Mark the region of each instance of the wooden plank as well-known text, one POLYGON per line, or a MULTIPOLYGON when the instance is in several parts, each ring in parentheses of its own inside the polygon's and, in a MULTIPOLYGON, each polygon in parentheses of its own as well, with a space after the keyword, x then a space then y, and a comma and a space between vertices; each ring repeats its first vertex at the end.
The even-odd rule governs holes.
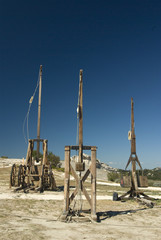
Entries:
MULTIPOLYGON (((75 146, 74 145, 70 146, 70 149, 73 150, 79 150, 79 146, 77 145, 75 146)), ((91 147, 93 146, 84 146, 83 144, 83 148, 82 146, 83 150, 91 150, 91 147)))
POLYGON ((88 169, 82 178, 82 182, 86 182, 85 181, 89 175, 90 173, 90 169, 88 169))
POLYGON ((71 164, 70 163, 70 168, 72 175, 75 179, 77 184, 79 183, 79 181, 78 177, 71 164))
POLYGON ((96 217, 96 147, 92 147, 91 152, 91 215, 94 217, 96 217))
POLYGON ((69 206, 77 194, 78 192, 78 188, 76 186, 76 188, 72 194, 71 195, 69 201, 69 206))
POLYGON ((68 212, 69 210, 69 194, 70 178, 70 148, 71 147, 67 146, 65 148, 65 172, 64 187, 64 212, 68 212))
POLYGON ((83 193, 85 196, 91 207, 91 199, 88 193, 83 185, 82 184, 82 189, 83 193))

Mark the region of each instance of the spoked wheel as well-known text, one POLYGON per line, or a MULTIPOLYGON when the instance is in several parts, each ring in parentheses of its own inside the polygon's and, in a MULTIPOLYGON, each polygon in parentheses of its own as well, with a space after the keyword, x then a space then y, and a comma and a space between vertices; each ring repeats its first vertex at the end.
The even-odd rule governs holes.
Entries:
POLYGON ((24 173, 25 175, 24 168, 21 164, 19 167, 18 174, 18 186, 22 185, 23 187, 24 184, 24 180, 25 176, 24 173))
POLYGON ((10 178, 10 186, 15 186, 16 178, 16 166, 17 165, 13 164, 11 169, 10 178))
POLYGON ((30 176, 31 172, 31 168, 28 164, 26 167, 25 165, 25 172, 26 180, 26 184, 29 186, 31 183, 30 176))
POLYGON ((49 174, 49 188, 53 189, 52 188, 53 182, 52 174, 53 176, 52 169, 51 165, 50 163, 48 172, 49 174))

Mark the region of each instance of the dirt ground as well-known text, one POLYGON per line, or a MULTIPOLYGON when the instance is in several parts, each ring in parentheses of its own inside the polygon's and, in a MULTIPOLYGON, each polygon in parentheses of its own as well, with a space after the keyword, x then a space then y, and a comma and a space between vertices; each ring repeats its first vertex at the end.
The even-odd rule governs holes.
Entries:
MULTIPOLYGON (((56 239, 73 240, 77 239, 81 240, 86 239, 92 240, 95 239, 99 240, 128 239, 161 239, 161 201, 159 200, 155 202, 154 208, 149 208, 134 201, 121 202, 108 200, 112 198, 113 191, 121 193, 127 189, 122 189, 118 186, 107 185, 107 182, 99 180, 99 184, 97 184, 97 194, 98 198, 97 203, 97 215, 100 222, 85 222, 75 219, 68 223, 59 221, 63 210, 63 191, 57 192, 52 192, 46 191, 43 193, 30 193, 26 194, 22 192, 16 193, 11 189, 9 187, 10 166, 4 168, 0 168, 0 239, 4 240, 7 239, 19 240, 56 239)), ((55 172, 55 177, 58 185, 62 186, 63 182, 63 173, 55 172)), ((159 187, 155 192, 151 190, 145 190, 152 195, 161 195, 159 187)), ((83 207, 87 208, 88 207, 85 199, 83 202, 83 207)), ((90 184, 86 187, 89 188, 90 184)))

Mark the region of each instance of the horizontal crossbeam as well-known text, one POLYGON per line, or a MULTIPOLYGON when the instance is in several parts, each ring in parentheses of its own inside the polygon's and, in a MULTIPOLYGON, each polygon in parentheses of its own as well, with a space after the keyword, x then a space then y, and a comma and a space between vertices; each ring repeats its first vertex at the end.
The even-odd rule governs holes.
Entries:
MULTIPOLYGON (((73 150, 79 150, 79 146, 75 145, 77 146, 69 146, 69 147, 72 151, 73 150)), ((91 148, 95 147, 93 146, 83 146, 83 148, 81 149, 86 150, 91 150, 91 148)), ((68 146, 65 146, 67 147, 68 147, 68 146)))

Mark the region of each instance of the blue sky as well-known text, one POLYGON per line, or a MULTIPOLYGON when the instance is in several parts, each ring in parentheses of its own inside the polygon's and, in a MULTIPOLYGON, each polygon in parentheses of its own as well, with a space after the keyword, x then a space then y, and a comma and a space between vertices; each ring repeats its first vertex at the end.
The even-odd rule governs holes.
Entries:
MULTIPOLYGON (((22 1, 0 0, 0 7, 0 109, 1 113, 0 128, 0 156, 5 155, 13 158, 26 157, 27 146, 24 140, 22 128, 24 119, 28 109, 28 102, 34 91, 38 78, 39 66, 43 64, 43 76, 41 130, 40 137, 48 140, 48 149, 64 160, 64 145, 76 145, 76 134, 77 124, 76 111, 78 95, 79 69, 83 68, 83 79, 84 107, 83 111, 84 133, 84 145, 96 145, 98 149, 97 156, 101 161, 109 164, 114 167, 124 168, 130 155, 130 143, 127 138, 127 134, 130 128, 130 118, 131 96, 134 100, 134 111, 137 155, 144 168, 161 167, 161 33, 161 2, 157 0, 134 0, 130 1, 124 0, 70 0, 22 1)), ((37 133, 37 93, 31 108, 29 119, 29 132, 30 138, 35 138, 37 133)))

